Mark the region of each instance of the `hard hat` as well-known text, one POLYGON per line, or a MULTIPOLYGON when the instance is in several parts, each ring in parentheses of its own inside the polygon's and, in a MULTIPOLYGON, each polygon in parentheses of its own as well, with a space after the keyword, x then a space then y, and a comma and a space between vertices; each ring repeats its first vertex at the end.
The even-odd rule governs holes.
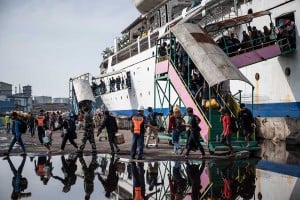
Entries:
POLYGON ((144 106, 139 106, 138 111, 144 111, 144 106))

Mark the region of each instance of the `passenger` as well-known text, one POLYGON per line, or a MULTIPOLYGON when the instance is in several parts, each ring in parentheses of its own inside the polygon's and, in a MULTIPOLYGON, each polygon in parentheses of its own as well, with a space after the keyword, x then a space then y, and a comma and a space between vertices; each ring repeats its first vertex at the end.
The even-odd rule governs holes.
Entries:
POLYGON ((52 175, 53 178, 59 180, 64 185, 62 191, 65 193, 69 192, 71 188, 72 185, 75 185, 77 177, 75 173, 77 169, 76 160, 77 162, 77 156, 69 156, 68 160, 67 158, 66 160, 63 154, 61 157, 62 166, 61 168, 63 175, 64 173, 64 178, 57 176, 52 175))
POLYGON ((242 35, 243 35, 242 42, 240 46, 241 46, 241 53, 244 53, 250 51, 251 49, 250 50, 251 44, 250 37, 245 30, 244 32, 243 30, 242 35))
POLYGON ((26 155, 26 151, 25 146, 22 139, 22 134, 19 129, 20 123, 21 123, 19 118, 17 112, 13 112, 11 116, 13 121, 12 124, 12 129, 13 139, 12 139, 8 150, 5 154, 5 155, 9 155, 10 154, 12 149, 16 142, 21 146, 23 153, 20 155, 26 155))
POLYGON ((92 84, 91 88, 94 96, 97 96, 98 95, 97 88, 98 90, 98 86, 94 80, 92 83, 92 84))
POLYGON ((116 86, 117 90, 120 90, 121 86, 121 80, 120 76, 117 76, 116 81, 116 86))
POLYGON ((124 89, 125 87, 125 85, 123 84, 125 84, 123 76, 121 79, 121 88, 124 89))
POLYGON ((199 117, 195 115, 194 116, 193 109, 190 107, 188 107, 187 110, 186 110, 189 117, 189 120, 187 124, 186 125, 189 129, 187 130, 191 133, 187 134, 190 136, 187 139, 187 144, 188 148, 186 154, 185 153, 185 158, 188 158, 189 154, 190 151, 195 149, 195 150, 199 149, 202 155, 201 158, 205 156, 205 152, 203 147, 201 143, 200 142, 200 133, 201 129, 199 126, 199 125, 201 121, 199 117))
POLYGON ((85 147, 87 141, 89 141, 91 145, 93 154, 94 153, 96 153, 96 147, 94 135, 94 128, 93 117, 92 113, 91 102, 89 101, 85 102, 81 102, 82 106, 82 111, 84 114, 84 134, 82 139, 82 143, 79 148, 79 153, 82 153, 85 147))
POLYGON ((75 148, 75 150, 78 150, 78 146, 76 142, 73 140, 77 138, 76 130, 75 119, 67 113, 64 113, 63 116, 63 120, 64 118, 62 125, 61 125, 54 129, 52 130, 54 131, 58 130, 62 128, 63 130, 62 138, 62 142, 59 150, 58 153, 63 153, 64 151, 65 146, 67 141, 69 141, 75 148))
POLYGON ((100 83, 100 90, 101 94, 105 94, 106 92, 106 87, 105 83, 101 78, 100 83))
POLYGON ((45 137, 45 134, 44 125, 48 123, 46 123, 46 118, 44 114, 44 110, 40 110, 39 114, 36 118, 35 120, 37 125, 38 135, 38 137, 40 144, 44 145, 43 144, 43 137, 45 137))
POLYGON ((13 191, 11 195, 11 199, 14 200, 20 199, 24 197, 29 197, 31 196, 31 192, 23 192, 28 186, 28 182, 27 178, 22 176, 22 172, 26 161, 26 156, 24 156, 22 157, 22 161, 17 170, 14 165, 9 156, 4 158, 5 160, 6 158, 8 162, 13 175, 12 181, 13 191))
POLYGON ((29 130, 31 137, 34 137, 35 135, 35 120, 32 113, 30 111, 29 114, 30 115, 27 121, 27 124, 29 128, 29 130))
POLYGON ((286 28, 285 28, 288 34, 288 39, 291 46, 291 48, 295 49, 296 47, 296 37, 295 26, 295 22, 289 19, 288 18, 285 22, 285 24, 286 28))
POLYGON ((153 165, 150 161, 148 164, 148 166, 146 174, 146 181, 148 185, 149 183, 149 191, 151 191, 157 186, 162 183, 158 183, 158 167, 159 165, 157 161, 155 161, 153 165))
POLYGON ((237 55, 236 54, 237 52, 240 48, 240 42, 238 38, 234 36, 236 35, 233 33, 231 33, 231 37, 230 37, 233 44, 233 47, 230 49, 232 49, 231 53, 232 51, 231 56, 237 55))
POLYGON ((35 166, 35 171, 38 176, 40 176, 40 180, 42 181, 44 185, 47 185, 48 181, 50 180, 53 168, 51 160, 51 155, 47 155, 49 156, 38 156, 38 160, 36 163, 36 159, 34 162, 35 166))
POLYGON ((255 128, 255 125, 253 116, 251 111, 247 108, 246 108, 244 103, 241 103, 240 106, 241 110, 238 116, 239 122, 240 122, 244 137, 245 137, 245 141, 247 142, 246 148, 248 148, 250 145, 249 141, 251 136, 253 132, 253 128, 255 128))
POLYGON ((152 107, 148 107, 147 125, 147 126, 146 130, 147 134, 146 140, 145 147, 148 148, 148 146, 150 138, 152 135, 153 133, 154 139, 154 144, 156 148, 158 145, 158 132, 159 130, 157 122, 157 118, 159 115, 162 116, 162 113, 160 113, 154 112, 152 107))
POLYGON ((231 124, 231 120, 227 110, 225 109, 227 108, 221 108, 220 113, 221 111, 221 116, 220 121, 222 124, 223 125, 222 138, 221 142, 229 147, 230 153, 232 156, 234 152, 231 144, 231 140, 232 132, 230 125, 231 124))
POLYGON ((114 155, 112 155, 109 166, 108 174, 106 178, 104 178, 99 174, 101 173, 97 173, 98 177, 98 179, 102 184, 105 191, 105 197, 110 198, 112 192, 117 190, 118 182, 119 178, 116 169, 117 169, 118 159, 115 159, 114 155))
POLYGON ((47 127, 49 126, 44 125, 45 135, 45 137, 43 139, 44 145, 47 149, 48 150, 47 154, 51 154, 52 138, 52 131, 47 127))
POLYGON ((180 150, 180 153, 181 155, 184 150, 184 147, 181 147, 181 145, 179 143, 180 138, 182 134, 184 134, 186 128, 185 126, 185 122, 182 116, 181 111, 179 107, 180 106, 175 106, 173 109, 174 114, 174 118, 171 125, 173 130, 172 133, 172 141, 174 145, 173 152, 174 154, 178 154, 179 153, 178 151, 180 150))
POLYGON ((199 164, 190 164, 190 162, 186 162, 186 170, 188 181, 188 185, 191 186, 192 193, 191 198, 193 200, 197 200, 201 199, 202 196, 201 191, 202 188, 201 183, 201 174, 203 173, 205 166, 205 161, 202 161, 201 163, 201 167, 199 164))
POLYGON ((263 27, 264 33, 263 31, 264 35, 264 44, 265 42, 264 46, 268 46, 269 45, 271 32, 267 26, 265 26, 263 27))
POLYGON ((170 191, 171 200, 175 200, 184 199, 184 193, 187 187, 187 181, 182 174, 181 163, 180 161, 175 161, 175 163, 172 169, 172 174, 168 174, 169 185, 170 191))
POLYGON ((120 150, 116 142, 116 133, 118 132, 118 128, 116 120, 114 116, 110 115, 109 111, 105 111, 104 113, 104 117, 99 127, 98 133, 97 136, 101 133, 104 128, 106 128, 108 136, 110 148, 111 148, 111 154, 114 154, 116 149, 116 152, 119 152, 120 150))
POLYGON ((254 25, 252 28, 252 32, 251 37, 253 43, 254 49, 258 49, 262 47, 261 46, 263 36, 260 30, 259 32, 254 25))
POLYGON ((166 42, 162 42, 164 43, 159 47, 158 51, 158 55, 161 57, 168 55, 167 54, 167 43, 166 42))
POLYGON ((142 106, 140 106, 137 113, 131 117, 132 125, 131 131, 132 133, 131 155, 131 159, 135 159, 136 153, 138 153, 138 158, 139 160, 143 159, 143 152, 144 142, 145 124, 146 118, 144 115, 144 107, 142 106), (138 147, 138 152, 137 150, 138 147))
POLYGON ((82 175, 76 175, 79 176, 79 177, 84 179, 84 184, 85 198, 83 199, 89 200, 91 195, 94 190, 94 183, 95 175, 95 171, 99 165, 97 161, 97 155, 93 154, 92 159, 88 167, 82 155, 79 156, 79 160, 81 164, 83 173, 83 177, 82 175))
POLYGON ((116 81, 114 77, 112 77, 111 82, 112 92, 115 92, 116 88, 115 90, 116 82, 116 81))
POLYGON ((133 200, 147 200, 151 198, 151 196, 158 192, 160 190, 153 192, 152 192, 146 195, 145 182, 144 172, 145 173, 144 167, 144 163, 140 163, 132 162, 130 164, 131 169, 130 169, 132 174, 133 180, 133 200))

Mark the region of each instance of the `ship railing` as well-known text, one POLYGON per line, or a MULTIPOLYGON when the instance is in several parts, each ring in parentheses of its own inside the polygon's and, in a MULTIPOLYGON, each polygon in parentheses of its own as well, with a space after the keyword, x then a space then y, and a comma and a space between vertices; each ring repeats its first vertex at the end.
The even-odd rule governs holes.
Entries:
POLYGON ((224 52, 230 57, 243 54, 249 52, 269 46, 276 44, 279 45, 282 54, 283 53, 287 53, 291 51, 292 51, 292 49, 289 40, 286 38, 279 39, 267 40, 268 36, 265 36, 254 39, 249 39, 251 40, 244 42, 239 43, 241 44, 227 45, 225 38, 224 44, 225 42, 225 47, 221 47, 224 52), (244 45, 245 47, 242 46, 244 45))

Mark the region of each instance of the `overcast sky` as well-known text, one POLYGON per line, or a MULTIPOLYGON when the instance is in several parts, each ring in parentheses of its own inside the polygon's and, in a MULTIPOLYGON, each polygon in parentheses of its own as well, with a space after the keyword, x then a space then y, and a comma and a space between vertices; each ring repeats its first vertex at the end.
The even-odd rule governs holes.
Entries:
POLYGON ((99 65, 102 60, 102 52, 105 48, 113 45, 113 39, 117 36, 121 36, 121 31, 129 25, 132 21, 136 19, 139 15, 131 0, 20 0, 0 0, 0 81, 9 83, 18 86, 31 85, 34 96, 68 97, 68 81, 70 77, 88 72, 94 75, 99 75, 99 65))

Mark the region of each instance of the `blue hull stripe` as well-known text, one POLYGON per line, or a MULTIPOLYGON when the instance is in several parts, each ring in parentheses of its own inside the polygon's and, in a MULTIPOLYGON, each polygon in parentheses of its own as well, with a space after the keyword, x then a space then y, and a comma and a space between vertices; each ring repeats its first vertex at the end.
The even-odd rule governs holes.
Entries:
MULTIPOLYGON (((253 114, 256 117, 260 116, 261 117, 285 117, 300 118, 300 102, 294 102, 292 103, 279 103, 259 104, 254 104, 253 109, 254 107, 253 114)), ((117 115, 121 115, 130 116, 135 113, 136 113, 136 110, 113 110, 112 112, 117 115)), ((165 116, 166 115, 168 114, 168 108, 165 108, 161 109, 157 109, 154 111, 159 112, 163 112, 165 116)), ((184 113, 186 109, 182 108, 182 112, 184 113)), ((251 105, 245 105, 249 108, 251 108, 251 105)), ((147 115, 147 111, 145 109, 145 115, 147 115)))

